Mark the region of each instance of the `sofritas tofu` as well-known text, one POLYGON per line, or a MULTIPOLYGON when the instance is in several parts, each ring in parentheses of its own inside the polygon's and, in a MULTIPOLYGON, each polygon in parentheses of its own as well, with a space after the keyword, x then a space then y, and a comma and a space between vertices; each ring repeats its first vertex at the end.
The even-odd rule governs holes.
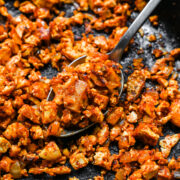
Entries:
POLYGON ((135 137, 142 141, 144 144, 148 144, 154 146, 156 145, 159 139, 159 135, 153 131, 149 125, 149 124, 144 123, 140 123, 135 130, 135 137))
POLYGON ((74 152, 70 157, 70 163, 72 167, 76 170, 77 170, 86 166, 87 166, 87 165, 89 162, 90 161, 86 158, 84 153, 80 152, 78 150, 74 152))
POLYGON ((114 125, 119 121, 123 119, 124 118, 124 114, 123 107, 117 107, 111 110, 110 111, 109 113, 108 111, 107 119, 106 120, 109 124, 114 125))
MULTIPOLYGON (((9 179, 24 178, 30 173, 35 175, 45 173, 51 176, 69 174, 72 168, 77 170, 92 164, 103 168, 100 176, 95 176, 93 180, 103 180, 106 172, 111 170, 116 172, 116 179, 140 180, 156 178, 160 179, 172 179, 174 174, 179 168, 179 159, 172 158, 169 162, 167 158, 172 148, 179 140, 179 134, 171 135, 160 140, 161 151, 154 148, 163 132, 163 126, 169 121, 179 127, 179 88, 174 66, 175 60, 180 54, 180 48, 175 49, 168 53, 155 48, 151 54, 160 59, 156 59, 150 71, 144 66, 142 58, 134 59, 132 65, 134 69, 127 82, 124 86, 124 93, 128 92, 126 98, 122 101, 118 90, 121 86, 121 65, 108 59, 107 53, 113 49, 127 30, 127 21, 134 9, 141 11, 146 4, 145 0, 126 1, 108 0, 56 0, 31 0, 22 2, 18 0, 14 1, 14 5, 22 14, 15 17, 8 13, 9 6, 4 6, 5 2, 0 0, 0 13, 5 23, 0 26, 0 149, 0 167, 3 180, 9 179), (92 122, 96 123, 96 128, 87 134, 67 142, 67 141, 52 137, 61 135, 65 129, 75 127, 82 128, 87 126, 92 122), (60 72, 51 80, 46 78, 39 70, 46 66, 50 64, 60 72), (68 63, 83 55, 87 56, 85 62, 75 67, 68 67, 68 63), (109 32, 109 36, 97 36, 93 34, 94 30, 109 32), (145 86, 146 80, 155 83, 154 89, 150 89, 145 86), (46 99, 51 88, 53 89, 55 97, 48 101, 46 99), (84 30, 85 34, 77 34, 75 25, 84 30), (73 5, 76 9, 71 16, 68 15, 73 5), (61 11, 64 7, 69 8, 68 13, 61 11), (66 162, 70 163, 69 167, 65 166, 66 162), (140 146, 134 146, 140 141, 140 146), (116 153, 110 153, 112 149, 116 153), (108 114, 103 113, 108 110, 108 114)), ((158 16, 149 17, 154 26, 158 25, 158 16)), ((153 34, 148 36, 149 40, 155 43, 157 37, 153 34)), ((144 33, 142 28, 139 33, 143 37, 144 33)), ((141 48, 136 54, 143 53, 141 48)), ((125 49, 126 53, 130 46, 125 49)), ((131 40, 130 44, 135 41, 131 40)))
POLYGON ((159 145, 160 145, 163 156, 167 158, 169 155, 172 148, 173 147, 177 144, 180 139, 180 134, 176 134, 172 135, 167 135, 164 139, 160 140, 159 145))
POLYGON ((171 117, 171 122, 178 127, 180 127, 180 99, 175 99, 172 103, 170 109, 171 109, 170 113, 171 117))
POLYGON ((128 77, 127 86, 127 99, 128 101, 132 101, 136 99, 140 94, 145 84, 146 79, 149 75, 149 72, 148 71, 140 70, 136 70, 128 77))
POLYGON ((41 150, 39 154, 40 158, 50 161, 55 161, 62 156, 61 153, 60 149, 59 148, 55 142, 53 141, 50 142, 41 150))
POLYGON ((159 167, 154 161, 148 160, 141 166, 141 168, 142 174, 144 178, 148 180, 151 179, 157 175, 159 168, 159 167))

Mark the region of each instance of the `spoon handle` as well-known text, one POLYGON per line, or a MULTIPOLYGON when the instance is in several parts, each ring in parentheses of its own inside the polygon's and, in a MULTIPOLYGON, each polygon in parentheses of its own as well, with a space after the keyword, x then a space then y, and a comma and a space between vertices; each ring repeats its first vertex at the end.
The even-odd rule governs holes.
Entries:
POLYGON ((115 47, 109 54, 109 58, 114 61, 119 62, 125 49, 134 35, 139 29, 150 15, 153 11, 158 5, 161 1, 162 0, 150 0, 143 10, 141 12, 128 29, 124 35, 120 40, 119 42, 115 47))

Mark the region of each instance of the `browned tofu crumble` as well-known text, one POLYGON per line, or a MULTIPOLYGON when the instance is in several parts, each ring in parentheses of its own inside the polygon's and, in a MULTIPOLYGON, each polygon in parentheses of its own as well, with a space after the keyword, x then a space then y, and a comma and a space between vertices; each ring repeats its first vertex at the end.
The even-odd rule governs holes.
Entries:
MULTIPOLYGON (((121 65, 108 59, 106 53, 113 49, 128 28, 125 23, 133 10, 129 1, 105 0, 75 0, 77 9, 71 17, 65 17, 63 13, 56 8, 56 4, 71 3, 75 2, 70 0, 47 0, 15 1, 14 5, 22 14, 16 17, 10 15, 4 1, 0 0, 0 14, 6 19, 6 23, 0 26, 0 152, 0 162, 1 180, 8 180, 21 178, 30 174, 39 174, 46 173, 52 176, 70 174, 72 168, 77 170, 91 164, 102 167, 101 175, 94 176, 94 180, 103 180, 106 171, 114 171, 116 180, 139 180, 157 178, 158 180, 173 179, 174 173, 180 169, 180 158, 167 159, 172 149, 178 142, 180 138, 180 134, 169 135, 160 140, 164 125, 169 121, 180 128, 180 93, 176 75, 172 74, 175 60, 180 54, 180 48, 175 49, 165 55, 160 49, 154 49, 153 53, 157 60, 151 69, 144 68, 141 58, 133 60, 134 72, 129 76, 124 89, 127 93, 125 101, 119 104, 118 89, 121 85, 120 73, 121 65), (64 146, 64 142, 58 138, 65 128, 83 128, 93 122, 98 123, 93 131, 64 146), (59 71, 56 77, 49 79, 42 77, 39 69, 49 63, 59 71), (72 26, 85 24, 85 33, 81 39, 75 41, 72 26), (74 68, 67 66, 70 62, 83 55, 87 55, 86 62, 74 68), (86 35, 93 30, 113 31, 108 38, 103 36, 86 35), (118 154, 111 154, 109 148, 110 142, 117 142, 119 150, 118 154), (144 88, 147 80, 157 82, 157 87, 153 89, 144 88), (55 94, 54 99, 50 101, 46 99, 52 87, 55 94), (141 142, 144 146, 136 147, 135 142, 141 142), (92 11, 95 15, 87 13, 88 9, 92 11), (159 143, 161 149, 154 148, 159 143), (66 166, 66 161, 70 163, 71 167, 66 166), (102 114, 108 109, 108 115, 102 114)), ((147 3, 143 0, 134 0, 135 10, 141 11, 147 3)), ((154 26, 158 26, 158 16, 150 16, 150 21, 154 26)), ((151 42, 156 41, 156 36, 152 34, 146 38, 151 42)), ((77 180, 78 178, 70 176, 69 180, 77 180)))

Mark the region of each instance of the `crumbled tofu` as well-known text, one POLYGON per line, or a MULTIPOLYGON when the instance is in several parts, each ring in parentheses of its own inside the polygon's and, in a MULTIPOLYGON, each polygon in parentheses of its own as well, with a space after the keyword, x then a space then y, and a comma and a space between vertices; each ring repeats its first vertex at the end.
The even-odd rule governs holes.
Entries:
POLYGON ((166 159, 169 155, 172 148, 173 147, 177 144, 180 138, 180 134, 176 134, 172 135, 167 135, 164 139, 160 140, 159 144, 161 148, 161 150, 163 154, 163 155, 166 159))

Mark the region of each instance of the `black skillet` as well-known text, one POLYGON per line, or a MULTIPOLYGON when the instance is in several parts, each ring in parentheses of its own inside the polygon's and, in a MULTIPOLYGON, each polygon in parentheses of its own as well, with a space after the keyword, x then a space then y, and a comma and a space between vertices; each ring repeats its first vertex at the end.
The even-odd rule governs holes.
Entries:
MULTIPOLYGON (((135 41, 128 52, 128 53, 123 56, 121 63, 125 70, 129 70, 125 75, 126 80, 128 76, 132 71, 131 69, 132 65, 132 60, 135 58, 141 57, 144 59, 144 63, 147 67, 151 67, 154 62, 155 62, 155 58, 151 54, 153 50, 157 48, 162 47, 167 50, 172 50, 173 48, 180 47, 180 0, 163 0, 159 6, 153 14, 159 15, 159 27, 155 28, 151 26, 148 20, 145 24, 142 28, 143 28, 145 35, 143 38, 137 33, 135 37, 135 41), (155 43, 149 43, 146 38, 147 35, 152 33, 156 34, 158 38, 160 33, 162 35, 162 39, 158 39, 155 43), (144 49, 144 54, 137 55, 137 51, 141 48, 140 47, 144 49), (148 46, 151 44, 153 46, 148 46)), ((101 169, 100 167, 89 165, 84 168, 77 171, 73 170, 70 175, 65 175, 61 176, 51 177, 48 175, 40 175, 38 176, 30 175, 26 178, 22 178, 22 180, 37 180, 41 179, 45 180, 48 179, 67 180, 71 177, 76 177, 80 179, 80 180, 84 180, 93 179, 94 176, 100 175, 101 169)), ((47 64, 41 71, 43 76, 51 78, 57 74, 57 71, 47 64)), ((164 128, 164 135, 170 134, 179 133, 180 131, 177 127, 173 126, 171 123, 167 123, 167 124, 164 128)), ((13 0, 7 0, 6 6, 11 14, 14 16, 16 16, 20 14, 18 10, 13 7, 13 0)), ((64 5, 62 10, 66 12, 66 16, 70 17, 75 9, 72 5, 64 5)), ((171 150, 170 158, 173 156, 177 157, 180 156, 180 142, 171 150)), ((73 30, 75 34, 75 38, 79 39, 79 38, 84 31, 84 26, 79 27, 74 27, 73 30)), ((176 61, 174 70, 178 72, 178 81, 180 85, 180 59, 176 60, 176 61)), ((114 173, 108 172, 103 179, 108 180, 114 180, 114 173)), ((118 149, 117 144, 112 144, 110 147, 111 153, 118 153, 118 149)), ((128 23, 130 24, 137 15, 137 13, 133 13, 128 23)), ((154 85, 150 82, 147 82, 146 85, 147 87, 151 87, 154 85)), ((94 30, 94 35, 98 35, 100 34, 107 35, 102 32, 95 32, 94 30)), ((72 139, 66 139, 67 142, 72 139)))

